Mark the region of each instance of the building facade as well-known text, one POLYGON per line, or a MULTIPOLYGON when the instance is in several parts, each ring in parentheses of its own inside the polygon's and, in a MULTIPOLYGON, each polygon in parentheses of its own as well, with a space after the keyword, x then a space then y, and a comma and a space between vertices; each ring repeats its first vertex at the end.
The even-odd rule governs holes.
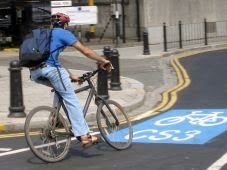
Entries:
MULTIPOLYGON (((121 38, 126 36, 126 39, 131 39, 140 40, 142 32, 145 30, 149 30, 150 39, 150 43, 160 43, 162 40, 162 26, 164 22, 168 25, 177 25, 179 21, 186 23, 196 23, 203 22, 204 18, 206 18, 208 22, 212 22, 217 28, 216 21, 222 21, 227 20, 227 0, 94 0, 94 4, 98 6, 98 23, 95 27, 95 37, 104 37, 112 38, 116 36, 117 29, 121 38), (116 9, 119 14, 119 18, 116 20, 116 9), (119 27, 119 29, 115 28, 119 27)), ((6 43, 8 41, 13 45, 21 42, 22 38, 26 35, 28 31, 34 28, 42 26, 46 27, 49 25, 49 21, 51 8, 49 0, 5 0, 4 2, 0 1, 0 44, 6 43)), ((79 6, 88 5, 88 0, 72 0, 72 6, 79 6)), ((80 27, 82 31, 82 37, 89 29, 89 25, 84 25, 80 27)), ((76 33, 78 28, 73 26, 72 30, 76 33)))

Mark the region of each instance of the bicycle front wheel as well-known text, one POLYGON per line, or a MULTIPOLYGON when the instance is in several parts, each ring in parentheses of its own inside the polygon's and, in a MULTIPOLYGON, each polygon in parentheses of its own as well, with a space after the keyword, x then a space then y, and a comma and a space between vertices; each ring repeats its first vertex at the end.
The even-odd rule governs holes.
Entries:
POLYGON ((97 114, 97 119, 98 127, 102 136, 107 143, 112 147, 118 150, 121 150, 126 149, 130 147, 132 143, 132 138, 133 134, 132 127, 127 115, 126 114, 121 106, 116 102, 111 100, 106 100, 108 101, 102 102, 100 103, 98 107, 97 114))
POLYGON ((46 162, 56 162, 61 160, 65 158, 69 150, 71 139, 68 126, 67 123, 63 117, 60 113, 56 112, 56 110, 50 107, 46 106, 40 106, 35 108, 28 114, 28 115, 25 122, 25 128, 24 126, 26 140, 31 150, 37 157, 46 162))

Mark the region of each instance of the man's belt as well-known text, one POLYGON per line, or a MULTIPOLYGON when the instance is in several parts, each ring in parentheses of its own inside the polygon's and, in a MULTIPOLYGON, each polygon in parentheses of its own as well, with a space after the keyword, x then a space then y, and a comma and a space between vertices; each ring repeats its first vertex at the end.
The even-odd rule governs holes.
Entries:
POLYGON ((36 66, 28 68, 32 71, 40 68, 44 68, 48 66, 47 65, 46 63, 42 63, 36 66))

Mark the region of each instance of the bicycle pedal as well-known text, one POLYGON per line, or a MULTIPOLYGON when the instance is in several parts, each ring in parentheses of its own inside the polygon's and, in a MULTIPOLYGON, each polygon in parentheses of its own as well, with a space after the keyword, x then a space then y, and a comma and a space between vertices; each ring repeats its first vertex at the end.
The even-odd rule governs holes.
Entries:
POLYGON ((69 137, 74 137, 74 134, 71 130, 69 135, 71 136, 69 137))
POLYGON ((78 136, 75 138, 80 142, 81 142, 81 138, 82 137, 78 136))

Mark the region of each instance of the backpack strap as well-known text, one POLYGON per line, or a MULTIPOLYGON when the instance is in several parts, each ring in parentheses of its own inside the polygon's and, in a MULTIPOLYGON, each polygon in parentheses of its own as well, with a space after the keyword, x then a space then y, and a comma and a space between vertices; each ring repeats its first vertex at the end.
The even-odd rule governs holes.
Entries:
POLYGON ((59 47, 54 50, 50 52, 50 55, 60 49, 65 47, 66 46, 61 46, 59 47))
POLYGON ((57 70, 61 83, 65 91, 66 91, 66 88, 63 81, 60 71, 58 66, 55 66, 57 70))
MULTIPOLYGON (((50 51, 50 55, 60 49, 66 47, 64 46, 64 45, 57 48, 52 51, 50 51)), ((53 29, 51 29, 50 33, 50 37, 49 35, 50 39, 49 38, 50 45, 51 43, 52 33, 53 29)), ((58 56, 57 55, 57 57, 58 57, 58 56)))
MULTIPOLYGON (((59 68, 56 64, 55 62, 54 64, 57 70, 59 78, 64 89, 66 92, 66 88, 63 81, 59 68)), ((65 47, 66 46, 61 46, 59 47, 54 50, 50 52, 50 55, 60 49, 65 47)), ((50 35, 50 39, 49 41, 51 44, 51 40, 52 34, 53 29, 51 29, 50 35)), ((58 58, 58 57, 59 56, 55 57, 58 58)))

